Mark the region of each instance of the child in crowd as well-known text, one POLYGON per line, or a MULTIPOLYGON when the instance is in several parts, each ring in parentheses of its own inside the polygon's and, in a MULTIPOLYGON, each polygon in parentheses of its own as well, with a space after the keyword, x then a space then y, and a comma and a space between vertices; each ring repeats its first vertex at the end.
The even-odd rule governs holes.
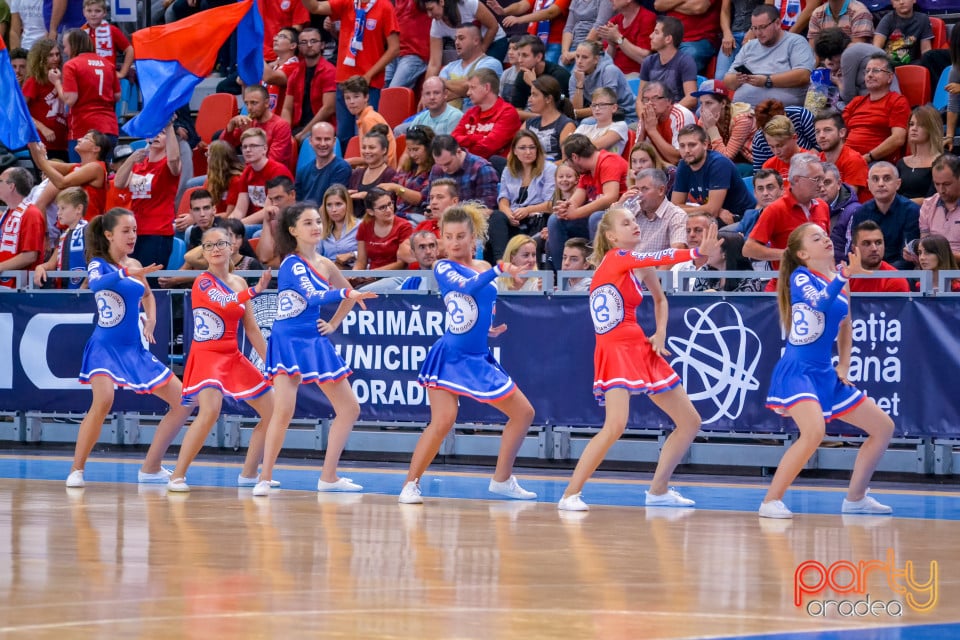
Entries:
MULTIPOLYGON (((347 108, 356 120, 357 134, 361 140, 367 133, 371 132, 376 125, 381 124, 387 128, 386 136, 388 140, 388 163, 392 168, 397 168, 397 157, 396 140, 393 133, 385 119, 369 104, 370 85, 363 76, 353 76, 340 85, 347 108)), ((358 166, 353 162, 351 158, 351 166, 358 166)))
POLYGON ((83 0, 83 13, 87 22, 82 28, 90 37, 93 42, 96 54, 110 62, 111 66, 116 67, 119 52, 123 53, 123 60, 117 72, 118 79, 126 78, 134 61, 134 48, 124 33, 117 27, 106 21, 108 6, 106 0, 83 0))
POLYGON ((931 50, 934 37, 930 20, 927 14, 914 11, 915 0, 895 0, 892 4, 894 10, 883 17, 877 26, 873 40, 874 46, 884 49, 894 66, 909 64, 918 64, 922 55, 931 50))
POLYGON ((85 233, 87 222, 84 218, 89 201, 86 191, 81 187, 70 187, 58 193, 56 200, 58 225, 63 228, 58 244, 47 261, 37 267, 34 273, 34 285, 40 287, 47 282, 47 270, 77 271, 81 273, 77 276, 69 278, 65 288, 74 289, 79 288, 86 276, 87 264, 85 253, 85 233))

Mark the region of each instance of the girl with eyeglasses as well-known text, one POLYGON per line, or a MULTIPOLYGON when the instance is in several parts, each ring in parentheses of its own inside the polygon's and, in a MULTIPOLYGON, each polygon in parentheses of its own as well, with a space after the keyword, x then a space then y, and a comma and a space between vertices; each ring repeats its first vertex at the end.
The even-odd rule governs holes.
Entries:
POLYGON ((357 254, 356 269, 395 270, 404 268, 405 264, 397 255, 400 245, 412 235, 412 226, 408 221, 395 215, 395 203, 391 193, 375 187, 366 195, 366 214, 357 231, 357 254))
POLYGON ((163 455, 193 409, 181 406, 181 381, 145 347, 144 343, 155 344, 156 301, 145 277, 163 267, 156 264, 144 266, 131 256, 137 241, 137 222, 131 210, 114 208, 87 224, 86 240, 88 285, 97 303, 97 324, 84 349, 79 377, 81 383, 90 385, 93 396, 91 406, 79 427, 72 469, 66 481, 67 488, 85 487, 84 470, 86 461, 99 438, 103 423, 113 404, 116 386, 144 394, 153 394, 171 407, 158 425, 138 477, 140 483, 167 483, 171 472, 161 466, 163 455), (139 312, 141 305, 146 315, 141 327, 139 312))
POLYGON ((244 279, 232 273, 234 248, 239 244, 229 229, 213 226, 203 234, 200 246, 207 264, 207 270, 195 280, 191 294, 193 321, 193 341, 184 371, 182 397, 182 404, 190 406, 196 402, 200 406, 197 416, 189 427, 181 445, 176 467, 166 485, 169 492, 187 492, 191 490, 185 479, 188 468, 199 452, 219 415, 224 397, 247 402, 261 418, 252 433, 245 462, 237 481, 239 486, 254 486, 258 482, 257 469, 262 457, 267 422, 273 411, 273 398, 269 384, 258 369, 238 350, 237 329, 242 319, 247 340, 262 360, 266 358, 266 344, 256 320, 250 300, 268 287, 271 279, 271 270, 264 271, 256 285, 250 288, 244 279))
POLYGON ((253 489, 253 496, 270 496, 273 470, 295 409, 298 390, 301 384, 317 383, 326 396, 334 411, 321 474, 317 487, 317 491, 362 491, 362 486, 337 475, 337 464, 361 409, 347 379, 352 372, 338 354, 327 336, 335 331, 357 301, 365 309, 364 300, 376 297, 374 293, 358 291, 352 288, 333 262, 319 254, 318 248, 322 235, 320 212, 312 201, 286 207, 278 226, 277 249, 283 258, 278 275, 278 298, 277 317, 272 327, 266 355, 266 377, 273 382, 275 409, 267 427, 260 480, 253 489), (320 306, 338 302, 338 308, 329 322, 320 319, 320 306))

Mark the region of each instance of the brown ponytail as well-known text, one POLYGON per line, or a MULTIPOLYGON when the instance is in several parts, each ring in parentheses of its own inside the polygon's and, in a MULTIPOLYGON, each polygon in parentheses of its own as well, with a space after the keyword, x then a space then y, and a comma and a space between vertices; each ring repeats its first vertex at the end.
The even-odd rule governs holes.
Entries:
POLYGON ((112 231, 124 216, 134 216, 133 212, 127 209, 116 207, 99 216, 97 216, 87 224, 85 242, 85 252, 88 263, 94 258, 100 258, 112 264, 116 264, 109 252, 109 239, 104 235, 108 231, 112 231))

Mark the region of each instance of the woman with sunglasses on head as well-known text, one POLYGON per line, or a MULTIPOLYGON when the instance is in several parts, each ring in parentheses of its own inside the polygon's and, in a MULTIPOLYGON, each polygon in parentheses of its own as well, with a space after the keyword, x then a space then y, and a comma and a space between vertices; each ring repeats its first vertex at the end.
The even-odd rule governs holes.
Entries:
POLYGON ((254 287, 248 287, 244 279, 233 274, 233 253, 237 243, 232 231, 221 227, 212 227, 205 232, 200 246, 207 264, 207 270, 197 278, 192 288, 191 301, 193 316, 193 341, 184 372, 182 396, 184 405, 199 404, 199 413, 184 436, 176 466, 167 485, 168 491, 187 492, 186 473, 219 416, 224 397, 247 402, 261 417, 251 436, 245 463, 238 479, 238 486, 253 486, 258 482, 257 469, 262 457, 266 423, 273 411, 273 400, 270 387, 260 371, 239 351, 237 339, 238 323, 242 320, 247 339, 262 359, 266 359, 266 344, 253 313, 253 306, 245 304, 269 286, 271 275, 270 269, 264 272, 254 287))
POLYGON ((433 155, 430 151, 430 146, 434 138, 434 132, 429 126, 413 125, 406 130, 405 137, 406 149, 400 160, 400 168, 391 181, 379 183, 379 188, 395 194, 397 201, 396 214, 417 224, 424 219, 423 213, 428 200, 429 188, 429 175, 434 163, 433 155))

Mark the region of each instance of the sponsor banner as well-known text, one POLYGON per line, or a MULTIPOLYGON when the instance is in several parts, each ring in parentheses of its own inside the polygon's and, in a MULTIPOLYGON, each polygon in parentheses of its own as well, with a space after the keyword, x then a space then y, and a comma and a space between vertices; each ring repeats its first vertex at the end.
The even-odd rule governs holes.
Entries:
MULTIPOLYGON (((85 345, 94 330, 98 302, 90 291, 71 293, 65 292, 23 293, 0 295, 0 411, 15 411, 84 412, 90 407, 91 395, 89 386, 80 384, 77 379, 85 345)), ((154 291, 157 307, 156 344, 148 346, 161 362, 168 364, 171 327, 170 295, 165 290, 154 291)), ((139 411, 152 413, 165 411, 166 404, 152 396, 139 395, 125 390, 115 394, 114 411, 139 411)))
MULTIPOLYGON (((792 423, 764 407, 769 378, 785 344, 773 296, 732 296, 700 294, 669 297, 668 362, 678 372, 708 431, 779 432, 795 429, 792 423)), ((960 345, 953 327, 960 325, 960 308, 952 298, 891 297, 853 298, 853 343, 849 378, 893 417, 899 436, 960 435, 960 410, 952 398, 951 379, 942 372, 960 370, 960 345)), ((592 396, 594 334, 588 297, 502 296, 498 302, 495 324, 507 324, 507 331, 489 342, 494 354, 536 408, 535 424, 590 426, 602 425, 603 411, 592 396)), ((428 393, 417 383, 417 374, 431 346, 442 334, 446 323, 444 303, 436 295, 385 295, 370 303, 367 310, 354 309, 330 339, 354 373, 348 380, 360 401, 362 421, 429 421, 428 393)), ((0 367, 0 410, 49 408, 52 401, 61 410, 86 410, 89 392, 47 393, 65 388, 57 377, 74 384, 83 344, 92 328, 93 306, 90 295, 46 294, 0 295, 0 339, 14 359, 0 367), (22 365, 22 334, 42 321, 56 325, 55 348, 39 343, 32 328, 27 353, 38 354, 25 371, 22 365), (78 298, 90 309, 80 318, 78 298), (57 374, 38 375, 37 370, 45 367, 57 374)), ((308 384, 300 388, 296 416, 327 419, 333 413, 320 387, 308 384)), ((671 428, 671 421, 645 397, 633 399, 629 427, 671 428)), ((257 321, 268 340, 278 303, 276 294, 267 293, 251 301, 257 321)), ((462 399, 460 420, 499 423, 504 418, 492 405, 462 399)), ((649 334, 654 330, 654 305, 648 300, 640 308, 640 323, 649 334)), ((188 295, 184 317, 185 350, 195 329, 188 295)), ((241 349, 258 367, 264 366, 241 331, 241 349)), ((856 432, 853 428, 835 420, 827 428, 833 433, 856 432)), ((160 291, 161 318, 169 318, 169 299, 160 291)), ((226 410, 253 415, 243 403, 231 403, 226 410)), ((209 334, 210 322, 203 322, 199 334, 209 334)), ((324 309, 325 318, 334 314, 335 304, 324 309)))

